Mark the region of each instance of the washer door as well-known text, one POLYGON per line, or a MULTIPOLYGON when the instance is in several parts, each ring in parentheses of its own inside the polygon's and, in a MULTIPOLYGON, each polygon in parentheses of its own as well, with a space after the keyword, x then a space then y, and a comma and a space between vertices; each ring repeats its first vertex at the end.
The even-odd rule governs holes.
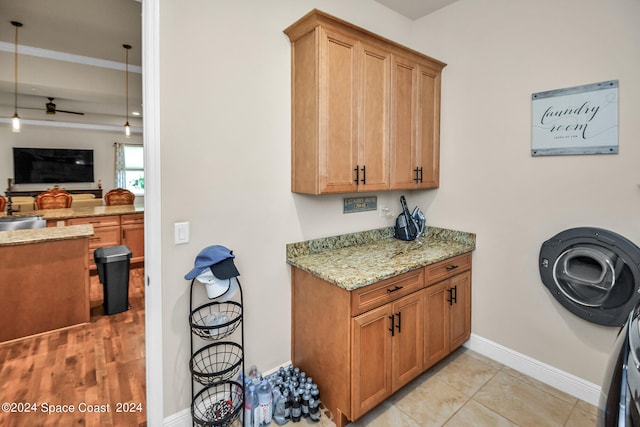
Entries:
POLYGON ((640 280, 640 248, 625 238, 607 230, 583 227, 567 230, 555 236, 543 244, 540 253, 540 273, 542 281, 556 299, 568 310, 586 320, 606 326, 621 326, 629 313, 640 299, 638 288, 640 280))

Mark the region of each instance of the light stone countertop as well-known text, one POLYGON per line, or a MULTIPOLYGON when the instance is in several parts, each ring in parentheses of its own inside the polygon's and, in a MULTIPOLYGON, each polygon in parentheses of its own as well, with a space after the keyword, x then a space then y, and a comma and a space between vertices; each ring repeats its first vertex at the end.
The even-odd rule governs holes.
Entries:
POLYGON ((426 227, 424 235, 414 241, 406 242, 393 237, 393 227, 295 243, 287 244, 287 263, 347 290, 352 290, 471 251, 475 249, 475 234, 433 227, 426 227))
POLYGON ((61 227, 50 227, 31 229, 26 229, 0 232, 0 246, 7 246, 28 244, 39 243, 49 241, 64 240, 91 237, 94 233, 92 224, 84 224, 82 225, 77 225, 61 227))

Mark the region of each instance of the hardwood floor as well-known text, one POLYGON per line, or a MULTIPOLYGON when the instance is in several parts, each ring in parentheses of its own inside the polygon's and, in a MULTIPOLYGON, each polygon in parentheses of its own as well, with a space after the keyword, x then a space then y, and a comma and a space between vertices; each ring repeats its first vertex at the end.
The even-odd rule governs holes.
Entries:
POLYGON ((129 296, 130 310, 112 315, 104 315, 102 289, 97 275, 90 276, 91 318, 89 323, 0 344, 0 426, 22 427, 41 426, 146 426, 146 406, 144 306, 144 270, 140 267, 130 269, 129 296))

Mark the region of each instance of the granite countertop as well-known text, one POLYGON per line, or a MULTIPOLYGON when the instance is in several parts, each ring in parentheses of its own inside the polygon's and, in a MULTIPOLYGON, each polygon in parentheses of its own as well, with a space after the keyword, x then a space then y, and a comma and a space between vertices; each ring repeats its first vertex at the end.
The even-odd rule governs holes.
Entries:
POLYGON ((25 215, 40 215, 46 220, 62 220, 71 218, 90 217, 116 215, 139 213, 144 213, 144 205, 117 205, 115 206, 105 206, 85 207, 58 209, 37 210, 32 212, 25 212, 25 215))
POLYGON ((347 290, 352 290, 419 268, 471 251, 475 249, 476 234, 427 226, 423 236, 414 241, 406 242, 393 237, 393 227, 379 229, 295 243, 287 244, 287 263, 347 290))
POLYGON ((77 225, 61 227, 51 227, 5 231, 0 232, 0 246, 7 246, 39 243, 49 241, 73 239, 91 237, 94 233, 93 226, 89 224, 77 225))

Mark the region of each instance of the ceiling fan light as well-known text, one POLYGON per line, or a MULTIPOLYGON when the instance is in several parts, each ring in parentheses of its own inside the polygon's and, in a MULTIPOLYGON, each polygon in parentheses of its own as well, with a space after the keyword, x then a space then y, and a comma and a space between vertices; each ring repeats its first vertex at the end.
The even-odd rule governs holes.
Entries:
POLYGON ((20 119, 16 111, 13 116, 12 119, 12 131, 17 133, 20 132, 21 128, 20 119))

